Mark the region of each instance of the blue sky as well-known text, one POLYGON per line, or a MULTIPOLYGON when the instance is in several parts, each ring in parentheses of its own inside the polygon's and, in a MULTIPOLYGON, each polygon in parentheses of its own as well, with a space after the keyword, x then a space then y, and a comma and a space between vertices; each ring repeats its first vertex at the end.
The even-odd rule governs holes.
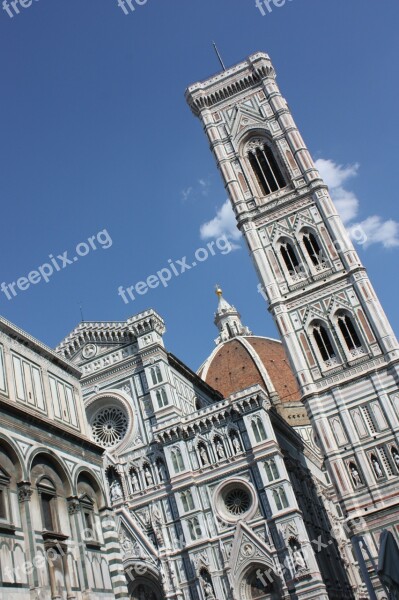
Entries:
POLYGON ((0 56, 2 83, 0 102, 0 194, 2 206, 1 265, 0 282, 14 282, 66 250, 71 257, 77 245, 106 228, 113 246, 94 251, 51 276, 49 283, 34 284, 11 300, 0 292, 0 314, 53 347, 80 321, 80 303, 86 320, 122 320, 151 306, 167 320, 166 346, 195 370, 214 347, 215 282, 223 286, 227 299, 240 309, 246 324, 259 335, 276 336, 276 329, 257 290, 257 280, 245 247, 237 240, 238 249, 224 256, 221 252, 169 282, 168 288, 154 289, 126 305, 117 293, 118 287, 132 285, 184 256, 191 257, 210 240, 202 240, 200 232, 232 230, 225 204, 226 195, 200 125, 184 102, 185 87, 216 72, 219 68, 210 43, 215 39, 228 66, 259 50, 268 52, 276 68, 279 83, 312 154, 324 170, 349 225, 363 222, 371 243, 357 248, 397 333, 399 324, 396 307, 399 215, 396 187, 398 147, 398 84, 395 63, 399 54, 397 28, 399 5, 396 0, 373 1, 369 0, 292 0, 262 17, 253 0, 151 0, 126 16, 114 0, 38 0, 12 18, 0 9, 0 56))

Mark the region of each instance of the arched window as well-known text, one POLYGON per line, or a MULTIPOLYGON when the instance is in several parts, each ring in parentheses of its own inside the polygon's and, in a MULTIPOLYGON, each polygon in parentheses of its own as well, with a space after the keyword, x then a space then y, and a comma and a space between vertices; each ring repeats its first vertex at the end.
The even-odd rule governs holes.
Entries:
POLYGON ((196 516, 195 518, 189 520, 188 522, 190 534, 192 540, 196 540, 202 536, 202 531, 200 525, 199 520, 196 516))
POLYGON ((286 267, 290 274, 294 274, 299 272, 300 267, 300 263, 297 255, 292 244, 287 241, 281 243, 280 248, 281 254, 286 267))
POLYGON ((266 432, 262 421, 260 418, 259 418, 252 420, 252 427, 254 435, 256 442, 260 442, 266 440, 267 438, 266 432))
POLYGON ((278 469, 274 458, 272 458, 265 462, 265 468, 268 479, 270 482, 275 480, 279 478, 280 477, 278 469))
POLYGON ((283 509, 288 507, 288 500, 286 494, 286 493, 283 487, 280 487, 273 490, 273 497, 278 511, 279 510, 283 510, 283 509))
POLYGON ((326 362, 330 360, 335 357, 335 352, 329 335, 325 325, 319 324, 313 327, 312 331, 314 339, 322 359, 326 362))
POLYGON ((255 142, 257 146, 252 148, 248 154, 248 158, 253 171, 260 187, 264 195, 268 195, 286 186, 286 181, 271 149, 267 144, 263 143, 260 140, 255 142))
POLYGON ((159 389, 161 390, 157 390, 156 395, 158 406, 158 408, 162 408, 168 405, 168 398, 166 392, 164 388, 159 389))
POLYGON ((185 469, 184 463, 181 452, 178 448, 176 448, 172 450, 172 462, 175 473, 179 473, 185 469))
POLYGON ((362 348, 362 343, 356 330, 352 320, 350 316, 346 314, 340 314, 337 320, 338 326, 344 339, 346 345, 349 351, 352 351, 358 348, 362 348))
POLYGON ((307 252, 314 266, 319 266, 325 264, 325 258, 322 250, 320 246, 319 242, 316 237, 312 232, 305 232, 302 239, 307 252))
POLYGON ((158 364, 157 366, 151 368, 151 376, 153 385, 155 385, 162 382, 162 373, 160 368, 158 364))
POLYGON ((187 512, 192 510, 195 508, 193 496, 190 490, 186 490, 186 491, 181 493, 181 498, 183 506, 184 511, 187 512))

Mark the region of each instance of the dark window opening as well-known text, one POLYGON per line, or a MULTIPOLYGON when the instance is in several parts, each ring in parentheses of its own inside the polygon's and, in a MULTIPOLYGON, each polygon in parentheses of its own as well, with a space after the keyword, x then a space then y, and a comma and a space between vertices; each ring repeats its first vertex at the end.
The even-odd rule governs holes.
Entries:
POLYGON ((52 508, 52 503, 54 499, 54 496, 44 493, 42 493, 41 496, 42 513, 43 519, 44 529, 48 531, 55 531, 54 524, 52 508))
POLYGON ((343 315, 338 318, 338 325, 343 336, 346 344, 349 350, 351 351, 362 346, 361 341, 354 326, 351 318, 347 315, 343 315))
POLYGON ((322 265, 325 261, 321 248, 317 239, 313 233, 305 233, 303 239, 304 245, 312 262, 314 266, 322 265))
POLYGON ((84 517, 86 528, 86 529, 91 530, 93 529, 92 518, 92 517, 91 513, 87 512, 84 512, 84 517))
POLYGON ((313 331, 313 335, 321 355, 324 361, 327 361, 335 357, 334 349, 329 336, 325 327, 321 325, 314 327, 313 331))
POLYGON ((286 186, 286 182, 273 153, 270 147, 266 145, 259 147, 254 152, 250 152, 248 156, 250 163, 261 189, 266 196, 286 186))
POLYGON ((292 245, 289 243, 285 243, 281 245, 281 253, 285 264, 289 272, 293 272, 294 273, 298 271, 299 267, 299 261, 297 256, 294 250, 292 245))

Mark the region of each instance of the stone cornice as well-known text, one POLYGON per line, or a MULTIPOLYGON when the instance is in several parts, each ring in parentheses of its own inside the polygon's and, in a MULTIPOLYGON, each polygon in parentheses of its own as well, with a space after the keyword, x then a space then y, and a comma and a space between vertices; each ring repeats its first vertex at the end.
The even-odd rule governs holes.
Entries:
POLYGON ((227 399, 198 411, 186 417, 175 419, 173 423, 167 423, 154 430, 154 438, 159 444, 172 443, 179 440, 191 438, 202 431, 206 431, 214 427, 215 425, 235 416, 238 417, 250 413, 263 407, 269 409, 271 405, 264 390, 258 385, 232 395, 227 399))
POLYGON ((0 330, 4 332, 8 337, 17 341, 24 346, 28 347, 41 356, 42 356, 57 366, 78 378, 81 376, 81 371, 67 359, 61 356, 55 351, 12 323, 0 316, 0 330))
MULTIPOLYGON (((70 443, 64 448, 70 451, 72 445, 76 448, 80 448, 88 450, 101 457, 105 450, 78 431, 68 430, 42 414, 38 414, 26 406, 19 406, 0 396, 0 411, 2 415, 2 426, 7 427, 23 435, 27 435, 29 426, 31 424, 40 430, 44 430, 48 435, 53 435, 52 440, 55 443, 65 441, 70 443), (7 423, 7 416, 16 417, 17 423, 14 421, 7 423)), ((29 437, 33 440, 32 435, 32 430, 29 437)))
POLYGON ((253 87, 257 87, 262 80, 268 77, 275 78, 275 72, 268 55, 264 53, 260 52, 249 56, 247 60, 237 64, 230 68, 204 81, 198 82, 188 87, 185 94, 186 99, 193 113, 197 116, 205 109, 231 98, 238 94, 253 87))
POLYGON ((166 330, 165 325, 163 320, 153 309, 149 309, 130 318, 124 322, 117 321, 95 322, 83 321, 57 346, 56 352, 62 356, 70 357, 76 354, 80 348, 88 343, 115 344, 125 344, 136 340, 136 338, 151 331, 155 331, 162 336, 166 330))
POLYGON ((127 343, 132 340, 125 322, 82 322, 56 347, 56 352, 63 356, 73 356, 81 347, 90 342, 105 343, 127 343))

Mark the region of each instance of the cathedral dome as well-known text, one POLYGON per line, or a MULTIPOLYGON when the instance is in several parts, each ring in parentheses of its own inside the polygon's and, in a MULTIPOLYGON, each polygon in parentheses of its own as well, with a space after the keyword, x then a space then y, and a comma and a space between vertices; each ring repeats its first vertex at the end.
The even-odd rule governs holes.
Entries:
POLYGON ((233 393, 256 384, 260 385, 270 391, 271 384, 282 402, 300 401, 300 396, 298 386, 281 342, 263 337, 249 335, 245 336, 237 336, 218 345, 199 370, 199 375, 211 386, 227 397, 233 393))
POLYGON ((223 298, 221 289, 217 288, 219 299, 218 309, 215 315, 215 323, 219 330, 219 335, 216 341, 217 346, 199 369, 198 374, 209 385, 218 391, 225 397, 254 385, 259 384, 269 393, 278 411, 290 424, 300 426, 308 423, 308 419, 303 405, 300 400, 300 391, 295 377, 291 368, 284 348, 281 342, 277 340, 254 335, 241 323, 240 313, 223 298))

